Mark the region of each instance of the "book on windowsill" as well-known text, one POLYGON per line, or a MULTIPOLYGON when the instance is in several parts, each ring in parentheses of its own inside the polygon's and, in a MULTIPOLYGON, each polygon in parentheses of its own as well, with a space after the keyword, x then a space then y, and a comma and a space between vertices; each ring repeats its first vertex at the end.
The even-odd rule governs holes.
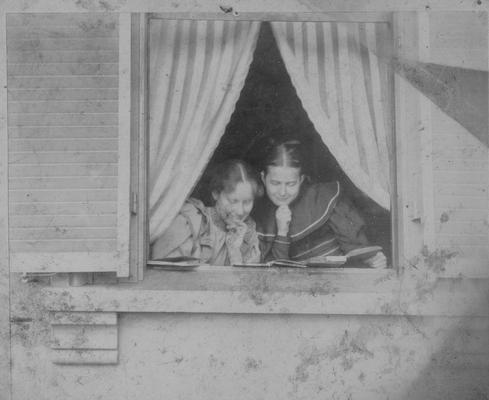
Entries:
POLYGON ((309 259, 301 261, 297 261, 282 259, 273 260, 265 263, 251 263, 235 264, 234 267, 280 267, 305 268, 309 267, 332 268, 346 264, 348 262, 361 262, 373 256, 383 249, 379 246, 369 246, 367 247, 357 248, 350 251, 344 255, 336 256, 321 256, 313 257, 309 259))

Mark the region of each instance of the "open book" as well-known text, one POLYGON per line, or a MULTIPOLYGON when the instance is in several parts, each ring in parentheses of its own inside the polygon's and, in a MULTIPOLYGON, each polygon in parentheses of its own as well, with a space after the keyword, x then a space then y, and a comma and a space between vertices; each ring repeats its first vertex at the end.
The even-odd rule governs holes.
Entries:
POLYGON ((357 248, 350 251, 344 255, 338 256, 318 256, 302 261, 297 261, 282 259, 273 260, 266 263, 235 264, 236 267, 292 267, 296 268, 317 267, 328 267, 330 268, 340 266, 348 262, 360 262, 374 256, 376 254, 383 249, 379 246, 369 246, 367 247, 357 248))

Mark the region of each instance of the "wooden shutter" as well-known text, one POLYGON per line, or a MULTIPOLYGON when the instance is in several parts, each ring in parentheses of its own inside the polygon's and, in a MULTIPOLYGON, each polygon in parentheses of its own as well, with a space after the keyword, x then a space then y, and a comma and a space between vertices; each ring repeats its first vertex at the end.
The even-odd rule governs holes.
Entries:
POLYGON ((9 249, 11 270, 15 272, 62 272, 117 271, 119 276, 127 276, 129 259, 130 139, 129 119, 130 63, 130 26, 128 16, 105 14, 9 14, 7 18, 8 150, 8 167, 9 249))

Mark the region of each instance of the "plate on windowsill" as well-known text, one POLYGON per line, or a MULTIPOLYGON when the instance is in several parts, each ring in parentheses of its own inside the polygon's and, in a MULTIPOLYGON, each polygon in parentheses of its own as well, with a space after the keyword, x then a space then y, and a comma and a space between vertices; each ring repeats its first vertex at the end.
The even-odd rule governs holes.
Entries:
POLYGON ((153 269, 173 271, 188 271, 193 270, 202 265, 201 261, 199 259, 191 257, 169 257, 169 258, 150 260, 147 261, 147 265, 153 269))

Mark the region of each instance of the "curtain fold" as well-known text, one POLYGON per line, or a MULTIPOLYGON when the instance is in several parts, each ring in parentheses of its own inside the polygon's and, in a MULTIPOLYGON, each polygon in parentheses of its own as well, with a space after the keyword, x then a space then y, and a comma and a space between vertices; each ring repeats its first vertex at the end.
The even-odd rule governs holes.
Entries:
POLYGON ((387 24, 358 23, 298 22, 271 22, 273 33, 290 77, 305 110, 325 144, 334 156, 344 171, 358 188, 384 208, 390 209, 390 183, 389 152, 391 136, 391 105, 389 99, 388 76, 385 65, 380 63, 376 55, 378 46, 384 46, 388 33, 387 24))
POLYGON ((205 168, 223 133, 237 102, 251 63, 259 30, 259 22, 170 20, 152 19, 150 23, 149 40, 149 218, 150 243, 164 232, 178 212, 205 168))

